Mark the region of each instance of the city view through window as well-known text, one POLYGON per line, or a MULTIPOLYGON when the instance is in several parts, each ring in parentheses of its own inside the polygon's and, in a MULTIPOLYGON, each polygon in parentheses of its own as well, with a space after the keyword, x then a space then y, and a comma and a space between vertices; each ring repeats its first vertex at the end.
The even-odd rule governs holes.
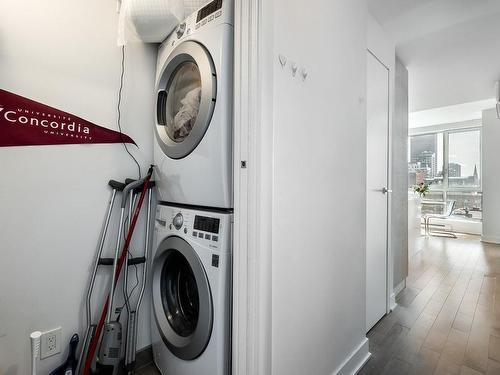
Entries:
POLYGON ((422 183, 429 185, 430 191, 422 202, 422 213, 438 213, 442 214, 447 202, 451 200, 455 201, 453 215, 464 219, 477 220, 482 220, 481 166, 481 132, 478 128, 473 130, 448 131, 429 134, 410 136, 409 143, 408 166, 409 170, 409 187, 422 183))

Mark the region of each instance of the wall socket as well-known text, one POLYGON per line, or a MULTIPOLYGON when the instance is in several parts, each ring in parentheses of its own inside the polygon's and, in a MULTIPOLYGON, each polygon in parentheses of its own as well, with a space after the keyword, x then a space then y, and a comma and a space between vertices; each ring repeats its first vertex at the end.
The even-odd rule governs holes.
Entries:
POLYGON ((59 353, 61 352, 61 327, 58 327, 49 331, 43 332, 41 336, 40 349, 40 359, 44 359, 59 353))

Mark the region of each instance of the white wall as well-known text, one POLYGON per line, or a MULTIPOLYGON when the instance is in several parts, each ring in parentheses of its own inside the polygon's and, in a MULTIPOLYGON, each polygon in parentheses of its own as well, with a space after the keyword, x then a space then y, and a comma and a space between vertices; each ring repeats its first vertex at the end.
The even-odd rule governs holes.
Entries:
POLYGON ((394 101, 394 112, 392 132, 392 186, 391 232, 392 236, 391 241, 391 247, 394 261, 393 285, 395 289, 398 285, 405 285, 406 279, 408 275, 408 203, 408 168, 407 164, 408 142, 408 71, 400 60, 396 57, 395 72, 394 101))
POLYGON ((277 375, 350 373, 368 354, 365 335, 365 238, 366 122, 365 102, 366 80, 366 8, 363 0, 311 0, 305 8, 303 3, 284 0, 275 0, 273 12, 273 34, 267 42, 273 44, 274 82, 273 90, 274 118, 272 131, 274 156, 273 163, 272 326, 272 373, 277 375), (309 75, 303 82, 299 73, 293 79, 290 67, 293 62, 307 69, 309 75), (282 69, 278 61, 279 53, 288 58, 287 68, 282 69))
MULTIPOLYGON (((109 195, 106 181, 136 175, 136 168, 120 144, 112 145, 76 145, 0 148, 0 170, 3 176, 0 182, 0 251, 2 255, 0 272, 0 374, 23 375, 29 373, 29 332, 62 326, 64 349, 73 332, 82 332, 82 307, 84 291, 109 195)), ((82 117, 100 125, 116 130, 116 109, 119 78, 120 52, 116 45, 117 14, 115 1, 88 0, 84 1, 53 0, 48 2, 3 0, 0 7, 0 87, 82 117)), ((145 168, 152 160, 152 137, 151 133, 155 60, 155 48, 138 45, 127 49, 122 125, 125 131, 140 147, 131 149, 145 168)), ((145 308, 142 318, 139 348, 149 344, 148 312, 145 308)), ((65 358, 64 350, 63 354, 41 361, 41 373, 47 373, 65 358)))
POLYGON ((495 108, 483 111, 482 124, 483 122, 482 133, 482 174, 483 196, 483 217, 482 228, 483 226, 482 240, 487 242, 500 243, 500 171, 498 145, 500 144, 500 121, 497 117, 495 108))

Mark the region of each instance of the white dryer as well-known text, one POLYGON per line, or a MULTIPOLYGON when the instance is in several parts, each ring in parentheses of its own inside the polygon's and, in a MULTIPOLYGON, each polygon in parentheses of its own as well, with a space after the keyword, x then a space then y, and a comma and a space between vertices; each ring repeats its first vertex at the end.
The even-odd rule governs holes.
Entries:
POLYGON ((158 205, 155 224, 155 237, 153 250, 152 279, 152 341, 154 361, 163 375, 230 375, 230 357, 232 241, 232 214, 188 209, 162 205, 158 205))
POLYGON ((215 0, 192 14, 178 26, 177 30, 162 43, 158 52, 156 80, 156 117, 154 155, 157 175, 156 180, 161 201, 207 207, 222 208, 233 208, 232 167, 232 115, 233 55, 233 5, 231 0, 215 0))

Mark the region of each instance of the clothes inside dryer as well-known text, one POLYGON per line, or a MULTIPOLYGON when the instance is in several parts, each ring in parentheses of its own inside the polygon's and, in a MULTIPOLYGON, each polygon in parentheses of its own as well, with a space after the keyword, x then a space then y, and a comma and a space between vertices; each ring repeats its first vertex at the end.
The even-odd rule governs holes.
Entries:
POLYGON ((182 142, 190 133, 196 122, 200 105, 201 97, 201 78, 199 70, 197 66, 194 62, 184 62, 175 72, 167 89, 168 93, 165 104, 166 122, 166 131, 169 137, 175 142, 182 142))

